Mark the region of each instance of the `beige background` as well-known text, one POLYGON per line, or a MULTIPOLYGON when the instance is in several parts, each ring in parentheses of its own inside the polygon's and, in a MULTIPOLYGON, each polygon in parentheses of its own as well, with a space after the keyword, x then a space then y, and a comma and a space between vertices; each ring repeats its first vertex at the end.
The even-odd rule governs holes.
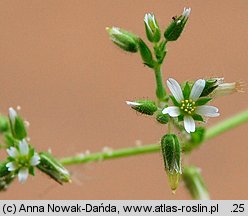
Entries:
MULTIPOLYGON (((21 113, 31 124, 29 132, 33 143, 38 150, 52 149, 54 155, 60 157, 72 155, 88 150, 92 152, 99 151, 105 146, 116 149, 135 145, 135 140, 140 140, 145 144, 157 142, 167 129, 156 123, 153 119, 138 115, 127 107, 123 101, 141 98, 154 98, 154 84, 152 71, 142 65, 139 55, 123 53, 111 43, 105 31, 105 26, 119 26, 145 37, 143 22, 143 17, 146 12, 154 12, 158 18, 160 26, 164 29, 174 15, 180 14, 184 6, 192 6, 192 13, 186 29, 179 41, 168 45, 169 50, 164 68, 165 77, 171 76, 180 81, 214 76, 225 77, 227 81, 247 81, 248 19, 248 4, 247 0, 227 1, 184 1, 178 0, 142 1, 135 0, 121 1, 108 0, 102 1, 98 0, 64 1, 60 0, 20 1, 1 0, 0 5, 0 98, 1 110, 5 115, 9 106, 22 105, 21 113)), ((20 185, 16 180, 8 191, 0 194, 1 199, 190 199, 183 186, 179 188, 175 196, 171 194, 163 168, 162 156, 157 153, 147 155, 92 164, 67 167, 72 171, 73 183, 60 186, 38 171, 36 177, 30 177, 25 185, 20 185)), ((187 162, 201 167, 213 199, 248 199, 247 143, 246 139, 248 123, 210 141, 200 149, 194 152, 187 162)), ((238 94, 216 100, 214 104, 220 108, 221 117, 209 120, 209 125, 247 108, 248 94, 238 94)))

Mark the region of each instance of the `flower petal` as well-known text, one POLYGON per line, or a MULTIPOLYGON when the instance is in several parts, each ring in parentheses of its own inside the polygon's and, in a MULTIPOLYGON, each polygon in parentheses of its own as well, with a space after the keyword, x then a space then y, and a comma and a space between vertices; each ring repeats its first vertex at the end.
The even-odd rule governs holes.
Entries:
POLYGON ((191 117, 193 116, 185 115, 184 118, 184 127, 185 129, 188 133, 196 131, 195 130, 195 123, 193 118, 191 117))
POLYGON ((9 117, 12 124, 16 123, 15 122, 15 118, 17 117, 17 112, 15 110, 15 108, 14 110, 11 106, 9 109, 9 117))
POLYGON ((141 104, 137 102, 127 101, 126 100, 126 104, 132 107, 135 106, 140 106, 141 104))
POLYGON ((173 95, 179 104, 184 98, 183 95, 182 90, 178 82, 172 78, 169 78, 167 81, 167 85, 173 95))
POLYGON ((163 109, 162 112, 164 114, 168 114, 172 117, 176 117, 180 115, 180 111, 179 107, 175 106, 170 106, 168 107, 163 109))
POLYGON ((191 91, 190 96, 189 98, 193 100, 194 101, 196 101, 200 96, 205 86, 205 80, 201 79, 200 79, 196 81, 193 86, 191 91))
POLYGON ((13 147, 10 147, 10 148, 6 150, 8 154, 10 157, 15 158, 19 155, 19 153, 17 149, 13 147))
POLYGON ((33 166, 35 166, 39 164, 40 162, 40 158, 38 154, 36 152, 34 155, 30 160, 30 164, 33 166))
POLYGON ((6 164, 6 166, 8 169, 8 171, 13 171, 17 169, 18 167, 16 163, 17 162, 10 162, 6 164))
POLYGON ((19 142, 19 150, 22 156, 23 155, 28 155, 29 151, 29 147, 27 142, 24 138, 23 140, 19 142))
POLYGON ((197 114, 209 117, 216 117, 220 115, 218 112, 218 108, 217 108, 213 106, 203 105, 204 106, 200 106, 196 107, 195 113, 197 113, 197 114))
POLYGON ((28 176, 28 168, 21 168, 18 173, 18 179, 20 183, 23 183, 27 180, 28 176))

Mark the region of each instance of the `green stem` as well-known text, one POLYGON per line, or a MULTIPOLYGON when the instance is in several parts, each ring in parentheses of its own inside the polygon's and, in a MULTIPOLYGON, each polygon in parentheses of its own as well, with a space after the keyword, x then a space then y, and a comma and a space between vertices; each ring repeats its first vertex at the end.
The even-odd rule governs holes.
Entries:
POLYGON ((161 66, 162 65, 158 64, 154 67, 156 82, 156 95, 160 102, 161 101, 165 101, 166 99, 166 91, 163 83, 163 79, 161 70, 161 66))
MULTIPOLYGON (((125 148, 108 152, 100 152, 87 155, 81 155, 63 158, 60 160, 62 164, 66 165, 70 165, 83 163, 99 161, 117 158, 126 157, 142 154, 152 153, 160 151, 160 145, 158 144, 152 144, 148 145, 125 148)), ((244 123, 248 121, 248 110, 245 111, 227 119, 212 127, 207 130, 206 133, 204 141, 206 141, 219 135, 244 123)), ((195 146, 194 148, 198 147, 199 146, 195 146)), ((190 142, 189 144, 186 145, 190 145, 190 142)))

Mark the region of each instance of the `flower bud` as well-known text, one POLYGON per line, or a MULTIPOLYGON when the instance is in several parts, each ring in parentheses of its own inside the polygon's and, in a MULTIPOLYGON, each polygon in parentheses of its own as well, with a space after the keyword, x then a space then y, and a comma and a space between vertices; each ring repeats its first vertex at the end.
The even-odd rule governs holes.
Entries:
POLYGON ((153 68, 155 64, 154 60, 153 59, 152 54, 150 50, 143 40, 141 39, 139 39, 138 42, 139 46, 139 50, 143 61, 145 65, 146 65, 151 68, 153 68))
POLYGON ((191 8, 184 8, 184 10, 181 16, 177 17, 173 17, 173 21, 171 23, 167 28, 164 33, 164 36, 167 41, 176 41, 178 39, 182 32, 188 20, 189 15, 191 11, 191 8))
POLYGON ((209 198, 208 190, 207 189, 203 179, 200 172, 200 169, 196 167, 192 166, 188 167, 184 167, 183 174, 182 176, 185 183, 186 188, 188 189, 191 195, 194 199, 203 200, 208 200, 209 198))
POLYGON ((40 153, 39 154, 40 158, 40 162, 37 166, 40 170, 48 175, 60 184, 69 182, 71 181, 69 172, 68 171, 61 163, 50 154, 46 152, 42 152, 40 153))
POLYGON ((167 134, 162 137, 161 142, 161 146, 164 162, 165 170, 167 174, 169 181, 170 186, 173 191, 175 191, 179 185, 180 177, 182 173, 181 166, 181 147, 177 137, 175 134, 167 134))
POLYGON ((23 119, 19 116, 15 110, 11 107, 10 109, 9 107, 9 118, 10 122, 11 130, 13 137, 19 140, 21 140, 27 137, 27 133, 23 119))
POLYGON ((131 106, 131 108, 143 114, 149 115, 153 115, 157 110, 157 106, 156 106, 155 102, 154 102, 150 100, 138 100, 134 102, 128 101, 126 101, 127 105, 131 106))
POLYGON ((155 43, 159 42, 161 36, 160 29, 155 18, 154 14, 148 13, 147 13, 144 18, 144 20, 146 32, 147 37, 150 42, 155 42, 155 43))
POLYGON ((122 49, 129 52, 133 52, 134 53, 138 51, 138 36, 135 35, 127 31, 117 27, 108 28, 108 26, 106 29, 110 37, 110 38, 113 42, 114 43, 122 49))

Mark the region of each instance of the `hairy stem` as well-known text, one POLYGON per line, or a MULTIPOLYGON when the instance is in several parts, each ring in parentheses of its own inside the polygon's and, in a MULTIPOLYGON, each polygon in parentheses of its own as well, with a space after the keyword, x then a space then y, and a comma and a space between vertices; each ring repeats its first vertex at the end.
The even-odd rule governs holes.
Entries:
POLYGON ((154 69, 155 73, 156 85, 156 95, 160 102, 161 101, 165 101, 166 99, 166 91, 163 83, 163 79, 161 69, 161 65, 159 64, 157 64, 154 69))
MULTIPOLYGON (((62 164, 66 165, 70 165, 91 162, 95 162, 100 161, 117 158, 126 157, 143 154, 152 153, 160 151, 160 145, 158 144, 151 144, 149 145, 139 146, 120 149, 107 152, 100 152, 87 155, 80 155, 69 157, 65 157, 60 160, 62 164)), ((227 119, 210 128, 206 131, 206 133, 204 141, 206 141, 219 135, 244 123, 248 121, 248 110, 245 111, 227 119)), ((199 146, 194 146, 194 148, 198 147, 199 146)), ((190 146, 190 143, 186 144, 190 146)))

